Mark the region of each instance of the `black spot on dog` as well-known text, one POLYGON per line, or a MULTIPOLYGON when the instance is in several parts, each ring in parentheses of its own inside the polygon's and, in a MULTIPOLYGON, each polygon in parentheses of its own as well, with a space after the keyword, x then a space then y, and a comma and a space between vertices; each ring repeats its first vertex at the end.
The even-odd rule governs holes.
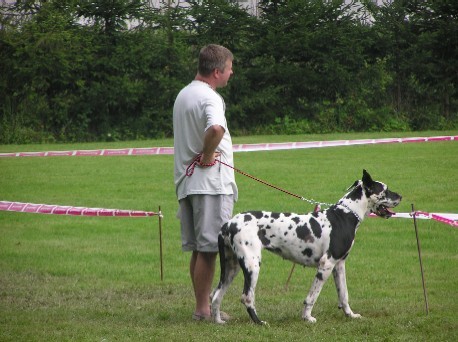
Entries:
POLYGON ((290 217, 291 215, 291 213, 284 213, 285 218, 286 217, 290 217))
POLYGON ((377 182, 373 182, 370 187, 372 194, 379 194, 383 192, 384 191, 384 187, 381 183, 377 182))
POLYGON ((311 215, 316 218, 318 218, 318 213, 320 212, 312 212, 311 215))
POLYGON ((313 253, 312 249, 308 248, 307 248, 303 250, 302 253, 304 255, 308 257, 310 257, 314 254, 313 253))
POLYGON ((221 234, 225 236, 229 236, 231 241, 231 244, 233 244, 234 237, 238 232, 239 234, 240 230, 235 222, 229 223, 231 224, 226 223, 222 226, 221 230, 221 234))
POLYGON ((276 220, 277 219, 280 217, 280 213, 273 213, 272 212, 271 217, 276 220))
POLYGON ((291 225, 287 227, 289 228, 288 229, 290 230, 294 227, 291 225))
POLYGON ((288 234, 288 232, 286 232, 285 231, 284 236, 287 236, 288 234))
POLYGON ((322 281, 323 279, 323 274, 320 272, 319 271, 316 275, 316 277, 317 279, 322 281))
POLYGON ((355 201, 362 198, 363 192, 363 190, 361 186, 356 186, 347 196, 347 198, 352 199, 350 200, 355 201))
POLYGON ((245 214, 244 217, 244 222, 248 222, 252 220, 253 218, 254 217, 250 214, 245 214))
POLYGON ((310 225, 313 233, 317 238, 321 238, 321 236, 322 230, 320 225, 316 219, 315 218, 311 218, 313 219, 310 219, 310 225))
POLYGON ((228 233, 228 223, 226 223, 228 222, 224 223, 221 229, 221 233, 225 235, 229 234, 228 233))
POLYGON ((244 274, 244 288, 243 293, 248 296, 251 285, 252 273, 252 272, 248 270, 245 264, 244 258, 242 257, 237 259, 241 267, 244 274))
POLYGON ((299 225, 300 219, 299 217, 295 217, 290 220, 294 221, 297 225, 298 223, 299 225))
POLYGON ((266 237, 266 230, 262 229, 261 228, 258 232, 258 236, 261 242, 264 246, 268 246, 270 244, 270 240, 266 237))
POLYGON ((311 233, 311 231, 304 225, 296 228, 296 233, 298 238, 307 242, 313 243, 314 242, 314 238, 311 233))
POLYGON ((353 213, 349 213, 333 205, 326 213, 326 215, 333 228, 330 234, 330 243, 328 253, 328 257, 332 257, 337 260, 342 259, 349 252, 355 237, 356 227, 358 223, 358 218, 353 213), (339 230, 335 228, 339 226, 339 230))
POLYGON ((253 215, 256 219, 259 219, 263 217, 263 212, 261 211, 255 211, 251 212, 243 213, 245 214, 249 214, 253 215))

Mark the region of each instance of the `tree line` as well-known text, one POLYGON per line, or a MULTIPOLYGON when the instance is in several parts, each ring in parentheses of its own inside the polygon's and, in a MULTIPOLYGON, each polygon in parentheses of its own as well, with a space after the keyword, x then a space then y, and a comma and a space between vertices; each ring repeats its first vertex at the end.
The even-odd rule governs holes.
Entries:
POLYGON ((441 0, 408 1, 394 0, 377 7, 372 1, 356 1, 348 5, 341 1, 290 0, 260 0, 258 16, 252 16, 234 1, 220 0, 188 0, 186 7, 183 2, 166 0, 159 8, 152 6, 150 1, 132 0, 23 0, 0 8, 0 143, 75 142, 159 138, 172 136, 172 107, 176 95, 195 75, 198 50, 208 43, 222 44, 234 52, 234 74, 228 86, 220 90, 226 102, 229 126, 233 135, 254 134, 284 134, 371 131, 441 130, 458 128, 458 99, 457 95, 458 63, 458 2, 441 0))

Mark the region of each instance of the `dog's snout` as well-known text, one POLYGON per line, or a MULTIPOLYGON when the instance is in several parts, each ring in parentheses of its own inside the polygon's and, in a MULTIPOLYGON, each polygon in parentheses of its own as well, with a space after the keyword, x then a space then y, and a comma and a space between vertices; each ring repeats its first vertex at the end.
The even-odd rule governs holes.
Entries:
POLYGON ((388 190, 387 194, 388 196, 386 197, 397 203, 399 203, 402 199, 402 195, 399 194, 395 192, 391 191, 388 190))

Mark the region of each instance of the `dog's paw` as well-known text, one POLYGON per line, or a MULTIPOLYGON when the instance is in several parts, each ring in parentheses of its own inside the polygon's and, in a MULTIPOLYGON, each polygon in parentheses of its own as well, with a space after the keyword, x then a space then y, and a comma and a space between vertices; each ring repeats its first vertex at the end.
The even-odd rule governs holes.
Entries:
POLYGON ((315 320, 317 319, 311 316, 307 316, 302 318, 304 319, 302 320, 308 321, 310 323, 316 323, 317 320, 315 320))
POLYGON ((362 318, 362 316, 361 315, 356 313, 351 312, 345 315, 348 317, 357 319, 358 318, 362 318))
POLYGON ((214 319, 213 321, 217 324, 226 324, 227 322, 221 319, 214 319))
MULTIPOLYGON (((212 312, 212 320, 214 323, 221 324, 226 324, 228 319, 224 319, 224 318, 221 311, 217 314, 215 313, 214 315, 212 312)), ((225 315, 228 317, 226 313, 225 315)))

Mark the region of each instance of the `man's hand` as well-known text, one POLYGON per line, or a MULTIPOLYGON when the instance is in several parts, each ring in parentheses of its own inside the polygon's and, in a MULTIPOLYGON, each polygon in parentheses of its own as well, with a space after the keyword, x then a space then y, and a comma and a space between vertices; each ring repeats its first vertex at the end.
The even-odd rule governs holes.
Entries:
POLYGON ((203 159, 203 153, 201 156, 197 164, 200 167, 209 167, 215 165, 216 161, 216 159, 222 154, 219 152, 214 152, 213 157, 212 157, 210 162, 205 162, 203 159))

